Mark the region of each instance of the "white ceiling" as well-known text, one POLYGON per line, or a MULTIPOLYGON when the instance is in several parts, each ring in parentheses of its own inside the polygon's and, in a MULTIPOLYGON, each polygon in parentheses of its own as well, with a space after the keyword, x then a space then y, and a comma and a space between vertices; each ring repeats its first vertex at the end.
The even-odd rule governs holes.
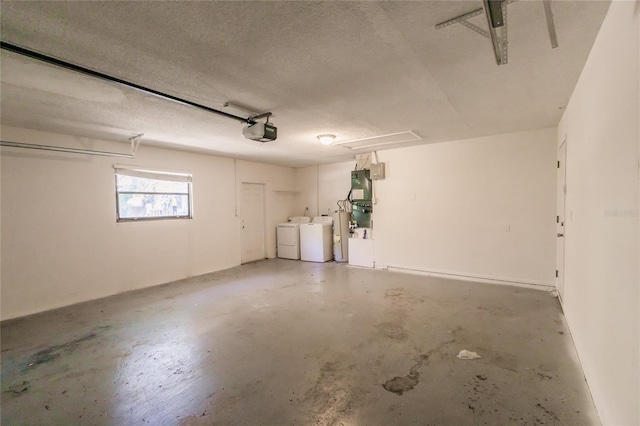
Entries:
MULTIPOLYGON (((458 24, 436 31, 435 24, 483 6, 477 1, 350 1, 74 2, 2 1, 2 40, 221 110, 227 100, 259 112, 272 111, 279 139, 265 144, 241 138, 242 123, 151 96, 7 52, 1 51, 1 124, 125 142, 132 136, 144 133, 141 146, 158 145, 291 166, 298 166, 352 159, 355 152, 342 146, 321 146, 315 136, 324 133, 335 133, 337 143, 410 130, 424 138, 418 143, 429 143, 552 126, 558 123, 610 3, 606 1, 553 1, 552 5, 560 47, 551 49, 542 2, 522 0, 508 5, 509 64, 497 67, 489 40, 458 24)), ((471 21, 486 28, 486 18, 482 14, 471 21)))

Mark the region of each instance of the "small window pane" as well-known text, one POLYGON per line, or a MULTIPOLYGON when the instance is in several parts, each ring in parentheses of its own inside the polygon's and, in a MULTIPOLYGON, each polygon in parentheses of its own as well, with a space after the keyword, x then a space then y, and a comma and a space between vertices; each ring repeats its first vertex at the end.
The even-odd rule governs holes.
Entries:
POLYGON ((117 175, 117 181, 118 191, 147 192, 172 193, 188 193, 188 182, 183 182, 145 178, 123 175, 117 175))
POLYGON ((191 218, 191 183, 177 181, 116 174, 117 213, 118 221, 127 220, 149 220, 167 218, 191 218))

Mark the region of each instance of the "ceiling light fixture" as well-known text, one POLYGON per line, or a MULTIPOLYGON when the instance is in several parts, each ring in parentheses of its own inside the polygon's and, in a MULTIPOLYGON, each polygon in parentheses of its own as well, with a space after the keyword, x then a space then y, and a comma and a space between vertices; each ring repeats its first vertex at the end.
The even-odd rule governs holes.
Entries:
POLYGON ((324 145, 331 145, 335 139, 336 137, 335 135, 331 134, 323 134, 318 136, 317 135, 318 140, 324 145))

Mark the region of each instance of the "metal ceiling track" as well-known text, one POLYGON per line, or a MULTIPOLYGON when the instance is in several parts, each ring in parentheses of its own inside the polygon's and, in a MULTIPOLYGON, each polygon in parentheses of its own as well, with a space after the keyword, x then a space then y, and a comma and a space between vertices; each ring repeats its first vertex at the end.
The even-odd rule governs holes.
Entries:
MULTIPOLYGON (((460 24, 483 36, 491 40, 497 65, 503 65, 508 63, 508 42, 507 19, 507 5, 518 0, 483 0, 484 7, 475 10, 440 23, 435 26, 436 29, 441 29, 454 24, 460 24), (486 30, 468 21, 469 19, 482 14, 486 15, 489 31, 486 30)), ((558 44, 551 6, 551 0, 544 0, 543 3, 552 48, 558 47, 558 44)))
POLYGON ((247 124, 256 124, 255 117, 251 117, 247 118, 235 115, 222 111, 197 103, 162 92, 106 74, 84 67, 15 45, 1 41, 0 48, 2 49, 54 65, 87 75, 96 78, 120 85, 154 96, 180 104, 193 107, 247 124))

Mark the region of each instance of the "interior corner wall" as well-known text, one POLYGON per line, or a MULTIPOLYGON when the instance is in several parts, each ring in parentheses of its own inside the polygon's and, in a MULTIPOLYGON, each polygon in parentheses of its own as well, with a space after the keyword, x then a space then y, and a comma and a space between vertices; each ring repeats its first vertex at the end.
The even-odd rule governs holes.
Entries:
POLYGON ((295 211, 296 216, 304 214, 303 213, 307 207, 306 215, 312 217, 323 215, 329 215, 338 210, 337 201, 346 199, 350 191, 351 179, 351 172, 355 167, 355 159, 353 161, 329 164, 309 166, 295 169, 296 190, 295 211))
POLYGON ((640 2, 613 1, 607 14, 558 128, 558 145, 567 138, 566 186, 565 271, 563 307, 587 380, 603 423, 607 425, 640 425, 640 318, 639 314, 640 260, 639 236, 640 98, 640 2))
POLYGON ((293 216, 304 216, 313 217, 318 215, 318 198, 317 194, 318 184, 318 166, 314 165, 295 169, 294 175, 295 183, 295 191, 294 212, 293 216))
MULTIPOLYGON (((240 264, 241 243, 240 210, 238 206, 236 189, 242 181, 266 183, 267 254, 275 256, 275 223, 283 221, 293 212, 293 168, 253 163, 212 156, 151 147, 142 141, 134 160, 2 147, 0 153, 1 193, 0 197, 1 303, 1 316, 3 320, 232 267, 240 264), (137 165, 160 169, 185 171, 193 174, 193 219, 128 222, 116 223, 114 163, 137 165)), ((3 140, 128 153, 130 145, 3 126, 1 130, 3 140)))

